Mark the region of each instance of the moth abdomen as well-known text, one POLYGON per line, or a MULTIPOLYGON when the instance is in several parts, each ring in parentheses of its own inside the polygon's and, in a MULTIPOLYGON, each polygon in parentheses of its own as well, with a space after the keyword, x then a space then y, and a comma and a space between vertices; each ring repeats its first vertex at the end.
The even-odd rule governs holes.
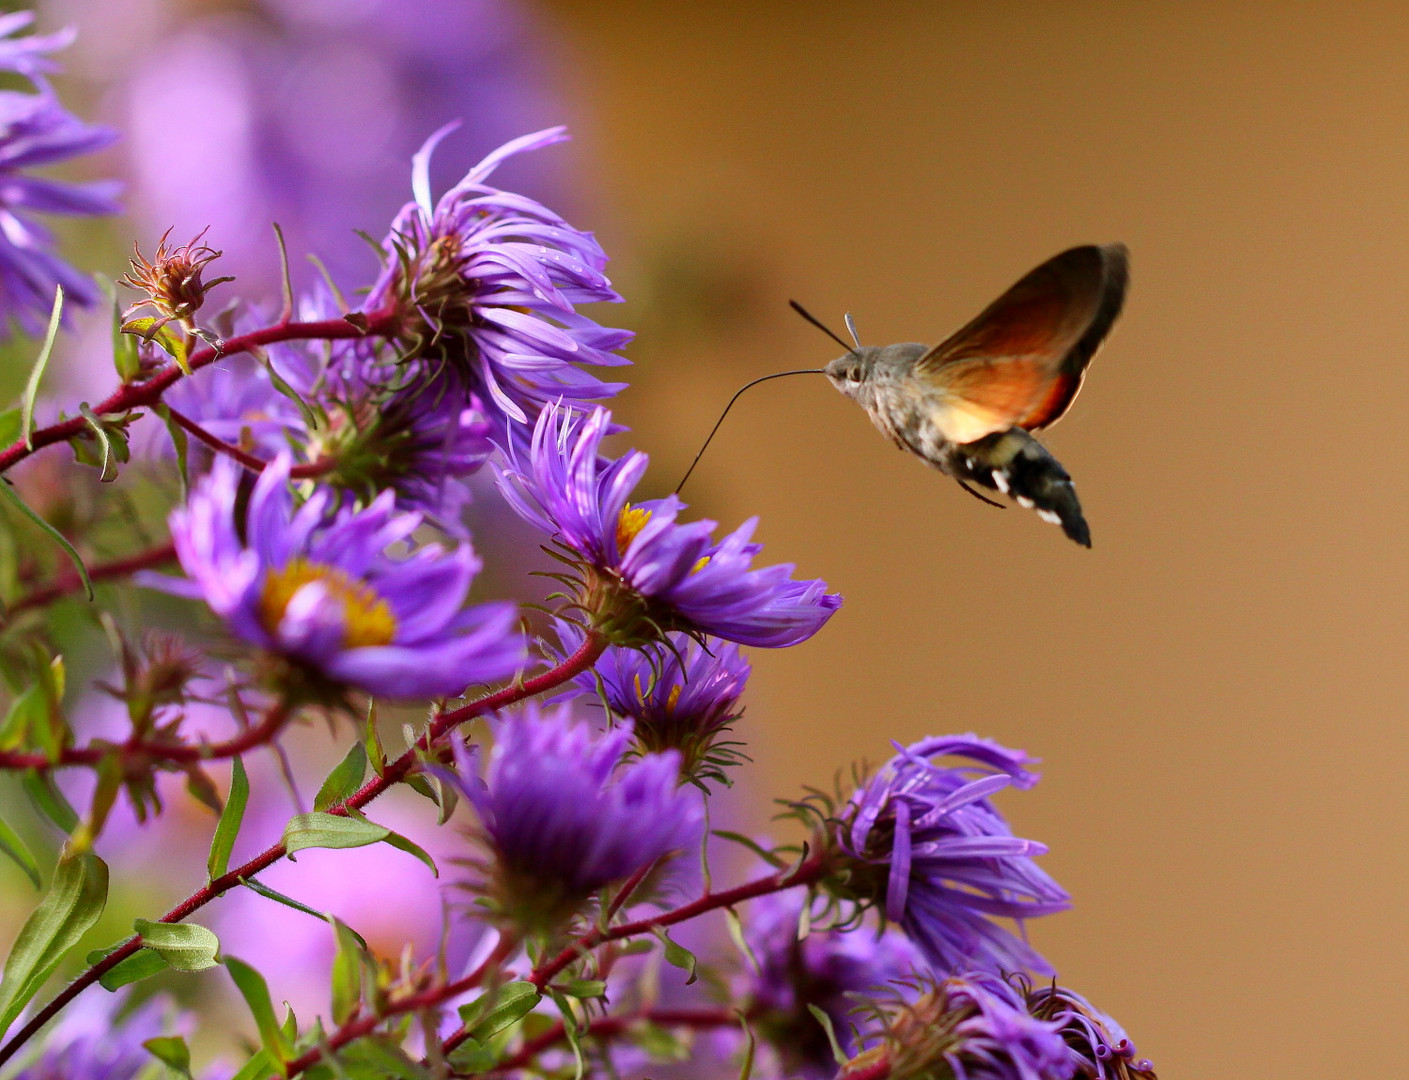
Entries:
POLYGON ((954 446, 947 465, 956 477, 1008 496, 1022 506, 1033 509, 1045 520, 1059 525, 1072 541, 1091 548, 1090 530, 1084 518, 1070 475, 1042 444, 1021 428, 1015 427, 973 442, 954 446))

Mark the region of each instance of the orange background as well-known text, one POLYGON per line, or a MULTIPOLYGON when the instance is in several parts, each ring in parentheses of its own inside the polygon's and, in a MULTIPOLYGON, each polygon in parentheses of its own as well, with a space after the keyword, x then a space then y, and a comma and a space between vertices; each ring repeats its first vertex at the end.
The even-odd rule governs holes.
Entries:
POLYGON ((702 4, 582 1, 542 7, 563 40, 578 158, 600 193, 597 225, 629 303, 607 320, 642 331, 620 415, 653 458, 652 485, 669 491, 732 389, 759 373, 823 363, 839 351, 784 307, 795 296, 834 325, 851 309, 866 343, 940 339, 1038 261, 1074 243, 1124 240, 1133 250, 1133 287, 1126 311, 1072 413, 1046 440, 1076 479, 1096 543, 1087 553, 1024 510, 992 511, 896 450, 820 378, 772 382, 745 397, 686 492, 698 511, 730 525, 759 512, 768 561, 788 560, 843 591, 847 605, 811 645, 757 653, 746 721, 758 801, 830 781, 835 769, 929 733, 976 730, 1044 758, 1045 783, 1004 801, 1018 832, 1052 845, 1044 865, 1076 895, 1076 910, 1033 926, 1033 937, 1070 983, 1118 1016, 1164 1077, 1329 1077, 1349 1068, 1396 1072, 1405 1024, 1406 746, 1406 453, 1402 420, 1409 393, 1409 16, 1401 5, 1070 3, 702 4))

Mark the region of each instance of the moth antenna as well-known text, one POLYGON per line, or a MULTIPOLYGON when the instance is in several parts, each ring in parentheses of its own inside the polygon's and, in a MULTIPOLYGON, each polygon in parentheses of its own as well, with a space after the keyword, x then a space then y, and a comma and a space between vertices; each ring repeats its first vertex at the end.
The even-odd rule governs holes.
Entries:
POLYGON ((748 382, 733 395, 708 435, 683 477, 672 493, 678 495, 691 475, 734 404, 745 391, 758 384, 769 380, 788 376, 806 374, 825 374, 825 369, 802 369, 766 375, 748 382))
POLYGON ((853 318, 850 312, 844 313, 844 322, 853 341, 856 349, 862 348, 853 318))
MULTIPOLYGON (((850 353, 854 351, 853 346, 849 345, 829 328, 794 300, 790 300, 789 305, 803 318, 835 341, 850 353)), ((849 328, 851 324, 849 313, 846 317, 849 328)))

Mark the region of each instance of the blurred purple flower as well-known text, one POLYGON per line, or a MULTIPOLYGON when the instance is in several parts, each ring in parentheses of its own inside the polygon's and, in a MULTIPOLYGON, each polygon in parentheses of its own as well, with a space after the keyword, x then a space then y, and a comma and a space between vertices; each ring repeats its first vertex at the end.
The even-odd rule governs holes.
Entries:
POLYGON ((336 508, 331 491, 320 489, 296 509, 289 485, 290 460, 286 454, 264 469, 253 488, 242 529, 236 516, 242 468, 223 457, 193 492, 186 507, 172 513, 170 527, 187 580, 148 575, 144 583, 190 598, 205 600, 239 637, 287 659, 314 678, 350 685, 379 696, 404 699, 453 696, 470 684, 512 676, 523 665, 526 647, 516 627, 517 611, 511 603, 490 603, 463 610, 466 593, 481 564, 466 544, 449 554, 437 545, 424 545, 402 560, 389 557, 385 549, 407 539, 420 522, 419 514, 397 514, 389 492, 364 509, 336 508))
POLYGON ((751 519, 720 541, 710 539, 716 523, 704 520, 682 525, 676 519, 686 505, 673 495, 631 506, 627 500, 647 467, 647 455, 635 450, 615 461, 600 456, 600 443, 610 427, 610 413, 599 407, 586 414, 552 405, 538 419, 529 450, 510 447, 510 464, 500 472, 500 489, 521 517, 553 537, 586 576, 584 604, 597 626, 618 644, 643 644, 671 630, 710 635, 749 646, 780 647, 801 643, 817 632, 842 602, 821 580, 793 581, 788 563, 753 571, 751 562, 762 546, 749 542, 758 519, 751 519))
POLYGON ((149 999, 120 1019, 116 1016, 126 1003, 126 995, 85 995, 63 1010, 57 1023, 41 1038, 39 1051, 16 1072, 8 1074, 8 1080, 135 1080, 152 1069, 157 1061, 141 1043, 167 1032, 168 1026, 163 1020, 169 1004, 162 998, 149 999))
POLYGON ((1065 1042, 1077 1059, 1075 1075, 1101 1080, 1155 1080, 1154 1066, 1150 1060, 1139 1057, 1136 1047, 1117 1022, 1074 991, 1055 985, 1032 987, 1021 981, 1018 986, 1025 991, 1028 1008, 1033 1015, 1058 1024, 1065 1042))
MULTIPOLYGON (((149 238, 174 225, 178 236, 206 227, 247 296, 275 297, 280 273, 269 222, 281 223, 296 261, 311 250, 324 259, 337 281, 354 285, 367 281, 374 265, 355 228, 376 234, 404 202, 404 166, 426 133, 459 116, 467 121, 466 145, 490 148, 561 113, 552 90, 552 39, 527 6, 507 0, 357 0, 259 0, 243 5, 192 5, 163 0, 141 5, 113 5, 97 0, 63 0, 61 6, 86 29, 84 45, 94 68, 112 73, 115 83, 113 110, 131 141, 135 209, 149 238), (161 64, 137 63, 152 40, 161 41, 161 64)), ((516 178, 557 199, 562 193, 542 163, 515 169, 516 178)), ((446 184, 454 175, 447 165, 438 180, 446 184)))
POLYGON ((735 990, 758 1031, 778 1052, 786 1076, 832 1077, 837 1069, 825 1031, 807 1006, 820 1007, 830 1019, 842 1051, 851 1054, 859 1050, 852 1026, 860 1023, 863 1041, 869 1030, 856 1006, 883 993, 894 996, 899 991, 895 983, 921 974, 926 966, 916 947, 905 936, 888 929, 878 935, 873 927, 859 926, 848 932, 815 928, 800 942, 798 933, 805 890, 764 897, 753 904, 745 923, 747 940, 758 965, 736 980, 735 990))
POLYGON ((594 893, 697 839, 703 810, 697 792, 678 786, 679 757, 673 752, 622 762, 632 736, 628 725, 597 734, 566 705, 542 710, 531 704, 523 711, 495 724, 495 744, 481 782, 472 755, 457 747, 457 785, 476 809, 481 833, 492 855, 491 879, 505 917, 529 927, 548 931, 579 910, 594 893))
MULTIPOLYGON (((0 337, 7 335, 12 319, 27 334, 39 333, 53 305, 56 287, 62 285, 69 301, 85 306, 97 298, 94 283, 53 253, 51 232, 26 216, 33 212, 85 216, 112 214, 118 209, 112 199, 117 187, 111 182, 76 184, 28 175, 24 170, 53 164, 100 149, 113 141, 115 132, 86 124, 64 109, 39 73, 53 67, 42 55, 69 43, 71 35, 63 33, 42 37, 16 38, 0 41, 0 67, 27 75, 36 81, 36 92, 0 91, 0 337)), ((32 14, 24 12, 0 17, 0 36, 7 37, 32 22, 32 14)))
POLYGON ((1052 969, 1030 946, 990 920, 992 916, 1020 920, 1068 909, 1070 896, 1032 861, 1047 850, 1045 845, 1016 837, 987 796, 1007 786, 1029 788, 1038 781, 1025 754, 971 735, 927 738, 905 748, 852 796, 837 838, 843 850, 860 864, 856 876, 868 898, 882 903, 886 918, 898 923, 940 973, 974 969, 998 973, 1028 970, 1050 974, 1052 969), (934 764, 930 759, 953 756, 974 764, 947 766, 934 764))
POLYGON ((449 368, 497 410, 507 425, 533 422, 544 405, 555 400, 591 401, 612 395, 622 384, 606 384, 576 365, 619 365, 628 362, 612 353, 630 340, 630 332, 604 328, 576 311, 574 304, 621 300, 602 272, 607 258, 592 235, 575 229, 550 210, 525 197, 492 187, 484 182, 504 159, 567 139, 564 128, 552 128, 511 141, 486 157, 432 206, 428 168, 432 150, 453 125, 436 132, 413 158, 413 200, 396 217, 383 244, 386 264, 365 303, 369 312, 394 308, 401 313, 400 343, 407 353, 449 368))

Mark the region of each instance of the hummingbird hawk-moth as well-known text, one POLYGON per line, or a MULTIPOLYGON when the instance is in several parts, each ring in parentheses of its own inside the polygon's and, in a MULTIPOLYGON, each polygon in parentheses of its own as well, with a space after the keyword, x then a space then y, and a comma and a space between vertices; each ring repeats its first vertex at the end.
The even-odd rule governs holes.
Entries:
POLYGON ((985 501, 970 483, 1008 497, 1057 525, 1075 542, 1090 548, 1090 533, 1068 472, 1032 435, 1063 417, 1080 389, 1087 366, 1121 311, 1128 280, 1128 254, 1123 244, 1077 246, 1049 259, 1023 277, 963 328, 936 346, 904 342, 881 347, 856 346, 822 369, 836 388, 860 404, 884 434, 985 501))

